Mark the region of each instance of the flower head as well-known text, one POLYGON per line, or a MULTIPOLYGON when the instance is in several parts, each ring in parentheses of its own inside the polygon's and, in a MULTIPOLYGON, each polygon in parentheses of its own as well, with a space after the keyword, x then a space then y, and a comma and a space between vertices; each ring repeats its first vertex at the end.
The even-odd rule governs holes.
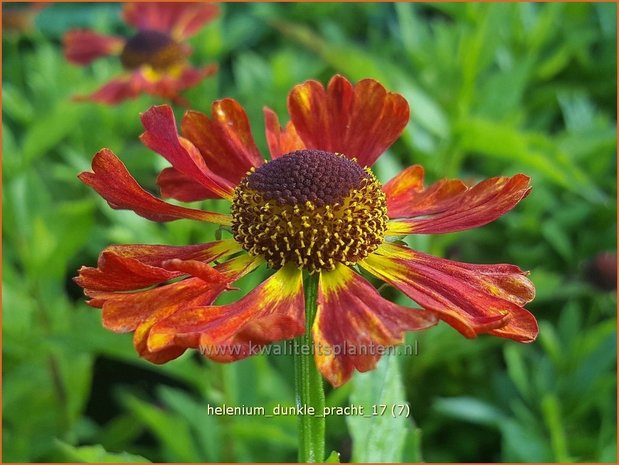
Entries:
POLYGON ((218 66, 212 65, 197 69, 190 66, 186 61, 192 50, 184 41, 196 33, 218 14, 218 8, 215 4, 201 3, 128 3, 123 6, 123 20, 138 30, 129 38, 106 36, 90 30, 73 30, 64 35, 65 56, 70 62, 80 65, 86 65, 98 58, 109 55, 117 56, 125 71, 122 75, 109 82, 91 95, 77 98, 109 104, 115 104, 127 99, 134 98, 143 93, 149 94, 171 100, 180 100, 179 93, 183 90, 196 85, 202 80, 216 72, 218 66))
POLYGON ((334 270, 337 263, 353 265, 369 255, 383 242, 388 220, 385 197, 380 185, 369 168, 362 168, 354 161, 342 155, 318 150, 306 149, 292 152, 258 168, 253 168, 236 189, 232 204, 232 231, 235 239, 250 254, 262 256, 271 268, 279 268, 290 262, 310 272, 334 270))
POLYGON ((158 364, 176 357, 188 348, 198 348, 210 359, 231 362, 254 354, 263 345, 301 335, 304 331, 303 271, 319 274, 318 310, 312 329, 317 367, 335 387, 347 382, 354 370, 365 371, 373 368, 381 354, 362 350, 369 345, 391 346, 403 342, 404 332, 425 329, 443 320, 471 339, 484 332, 526 343, 535 339, 538 330, 536 320, 523 306, 534 298, 534 287, 521 269, 513 265, 475 265, 433 257, 393 241, 403 235, 453 232, 485 225, 510 210, 531 191, 527 175, 486 179, 470 188, 460 181, 445 179, 425 187, 422 166, 411 166, 382 186, 369 167, 397 139, 409 120, 409 105, 400 95, 388 92, 376 81, 367 78, 354 86, 342 76, 334 76, 326 89, 318 81, 308 81, 293 88, 287 101, 291 120, 283 128, 274 112, 265 107, 266 132, 271 161, 265 161, 255 145, 246 114, 234 99, 215 101, 211 117, 191 110, 181 119, 182 137, 178 135, 173 113, 169 106, 154 106, 142 115, 142 142, 172 163, 157 178, 163 196, 185 201, 217 197, 232 203, 229 216, 170 204, 144 191, 112 152, 105 148, 94 156, 93 171, 79 175, 115 208, 131 210, 156 222, 187 218, 230 226, 232 239, 181 247, 157 246, 111 246, 102 253, 97 268, 83 267, 77 279, 94 306, 103 308, 104 325, 114 331, 135 331, 134 342, 140 355, 158 364), (235 304, 213 305, 214 300, 237 279, 264 263, 275 273, 235 304), (398 289, 422 307, 409 308, 387 301, 358 271, 362 270, 398 289))

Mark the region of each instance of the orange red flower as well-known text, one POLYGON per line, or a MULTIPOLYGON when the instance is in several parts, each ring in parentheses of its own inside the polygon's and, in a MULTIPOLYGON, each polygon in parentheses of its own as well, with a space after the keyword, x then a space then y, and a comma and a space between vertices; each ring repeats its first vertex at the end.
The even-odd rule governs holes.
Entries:
POLYGON ((303 273, 319 273, 318 308, 312 328, 316 363, 323 376, 336 387, 346 382, 354 372, 372 370, 381 354, 362 350, 369 345, 388 347, 402 343, 405 332, 427 329, 442 319, 470 339, 485 333, 522 342, 534 341, 538 331, 535 318, 524 306, 533 299, 535 290, 526 273, 513 264, 477 265, 436 258, 403 245, 398 239, 409 234, 435 234, 466 230, 487 224, 510 210, 530 192, 530 179, 524 175, 491 178, 470 187, 458 180, 445 179, 425 187, 423 167, 416 165, 406 169, 382 186, 369 168, 402 133, 409 119, 409 105, 402 96, 386 91, 378 81, 367 79, 353 85, 342 76, 333 77, 326 88, 313 79, 294 87, 288 98, 290 121, 281 127, 276 113, 266 107, 264 113, 270 161, 265 160, 256 146, 245 111, 234 99, 224 99, 214 102, 211 116, 193 111, 185 112, 179 136, 173 112, 169 106, 154 106, 142 115, 142 143, 171 162, 157 177, 162 196, 186 202, 215 197, 231 203, 230 215, 173 205, 144 191, 112 152, 104 148, 94 156, 92 172, 81 173, 80 178, 104 197, 112 208, 128 209, 156 222, 185 218, 228 226, 233 238, 183 247, 133 245, 110 247, 102 252, 97 268, 82 267, 76 279, 94 306, 103 308, 104 326, 116 332, 134 331, 135 347, 142 356, 158 364, 175 358, 189 348, 197 348, 213 360, 230 361, 253 355, 256 347, 302 335, 305 323, 303 273), (214 305, 215 299, 238 279, 264 263, 275 273, 235 304, 214 305), (362 274, 362 270, 402 291, 422 308, 408 308, 386 300, 362 274))
POLYGON ((64 35, 65 58, 76 65, 86 65, 101 57, 112 55, 119 59, 125 70, 123 74, 112 80, 90 95, 78 97, 78 100, 88 100, 108 104, 116 104, 144 93, 182 103, 180 92, 195 85, 217 71, 217 65, 213 64, 199 68, 192 67, 187 61, 192 49, 185 41, 196 33, 206 24, 215 18, 219 11, 217 5, 206 3, 128 3, 123 6, 123 20, 138 30, 131 38, 103 35, 91 30, 72 30, 64 35))

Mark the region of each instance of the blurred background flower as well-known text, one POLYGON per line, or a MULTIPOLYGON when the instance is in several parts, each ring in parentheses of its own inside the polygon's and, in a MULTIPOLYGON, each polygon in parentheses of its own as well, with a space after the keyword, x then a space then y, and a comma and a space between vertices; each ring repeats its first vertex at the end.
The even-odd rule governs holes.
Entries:
POLYGON ((5 34, 31 33, 35 28, 35 19, 37 15, 46 5, 42 3, 12 3, 4 6, 2 10, 2 28, 5 34))
POLYGON ((76 29, 68 31, 63 38, 65 57, 72 63, 79 65, 86 65, 99 58, 112 55, 117 57, 125 70, 122 75, 111 80, 98 90, 90 95, 76 98, 80 100, 87 100, 109 104, 116 104, 144 93, 185 104, 178 93, 193 86, 217 71, 215 64, 194 68, 186 61, 192 52, 191 48, 185 41, 195 34, 219 13, 218 5, 206 3, 128 3, 123 5, 122 17, 125 23, 138 30, 128 38, 104 35, 89 29, 76 29))
MULTIPOLYGON (((324 82, 338 71, 354 81, 370 76, 405 96, 413 114, 403 136, 374 167, 381 183, 413 163, 425 165, 428 183, 449 176, 476 181, 493 175, 531 174, 535 194, 509 214, 486 227, 452 235, 416 236, 408 245, 432 254, 475 263, 517 263, 530 272, 538 294, 529 308, 541 322, 538 341, 525 346, 487 337, 469 341, 447 325, 439 325, 406 341, 417 348, 418 356, 386 357, 372 373, 357 375, 344 387, 327 393, 327 405, 410 403, 412 418, 332 416, 327 419, 327 449, 341 451, 343 461, 409 461, 616 462, 616 293, 588 283, 586 263, 603 252, 616 253, 616 5, 612 3, 403 3, 233 4, 222 5, 222 14, 191 38, 192 64, 219 63, 220 72, 183 93, 194 109, 207 112, 212 101, 225 95, 244 102, 253 128, 262 125, 261 108, 267 101, 279 115, 285 113, 285 95, 294 84, 313 77, 324 82)), ((161 226, 127 212, 112 211, 75 177, 89 168, 92 154, 105 146, 122 155, 129 169, 146 189, 156 191, 155 177, 166 165, 135 139, 142 130, 137 115, 153 104, 153 97, 144 94, 117 107, 75 104, 71 98, 115 77, 119 67, 113 60, 96 60, 87 68, 77 68, 64 60, 61 38, 68 30, 79 27, 129 38, 131 31, 120 19, 121 4, 51 4, 36 16, 33 31, 3 33, 3 461, 160 461, 191 462, 228 461, 291 461, 296 455, 295 417, 209 417, 205 405, 295 405, 289 380, 294 369, 287 357, 261 356, 225 366, 187 355, 160 367, 136 358, 130 335, 113 335, 101 327, 99 312, 84 305, 81 290, 70 280, 82 263, 95 263, 99 252, 110 243, 188 244, 215 240, 217 228, 184 220, 161 226)), ((255 273, 240 280, 243 293, 265 277, 255 273)), ((405 306, 411 302, 386 287, 384 296, 405 306)), ((262 152, 268 146, 260 130, 253 134, 262 152)), ((208 211, 218 207, 209 200, 194 205, 208 211)))

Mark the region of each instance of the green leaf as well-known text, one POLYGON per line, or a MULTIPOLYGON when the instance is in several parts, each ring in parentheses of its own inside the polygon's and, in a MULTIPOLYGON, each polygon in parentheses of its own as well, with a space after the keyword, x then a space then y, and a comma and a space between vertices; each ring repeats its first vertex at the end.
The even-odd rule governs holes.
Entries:
MULTIPOLYGON (((534 20, 532 27, 526 37, 527 44, 527 48, 532 53, 537 52, 547 42, 557 34, 557 27, 552 27, 557 24, 563 10, 563 6, 559 3, 544 5, 546 8, 535 8, 535 12, 532 16, 534 20)), ((538 5, 533 6, 538 7, 538 5)))
POLYGON ((121 396, 125 404, 137 417, 158 439, 162 443, 166 449, 168 458, 172 461, 185 462, 200 462, 201 458, 198 453, 187 422, 174 413, 164 410, 134 396, 127 393, 121 396))
POLYGON ((558 366, 562 363, 564 355, 563 348, 554 326, 545 320, 540 322, 539 340, 549 358, 558 366))
POLYGON ((400 407, 411 409, 406 401, 398 364, 397 358, 393 356, 385 356, 378 364, 375 370, 365 373, 357 373, 352 381, 353 385, 350 401, 352 405, 362 405, 364 409, 364 415, 353 415, 346 417, 353 441, 352 462, 375 462, 380 463, 401 461, 404 446, 410 422, 406 415, 400 414, 400 407))
POLYGON ((605 197, 583 171, 576 165, 552 142, 545 135, 523 132, 508 124, 479 118, 467 118, 459 123, 456 129, 460 146, 462 150, 473 152, 486 157, 510 161, 517 166, 521 166, 536 171, 550 181, 562 187, 573 191, 594 202, 602 202, 605 197))
POLYGON ((529 399, 531 396, 531 391, 530 380, 523 356, 520 348, 514 345, 506 345, 504 351, 504 355, 507 366, 509 376, 514 384, 518 389, 520 393, 525 399, 529 399))
POLYGON ((18 88, 17 86, 9 82, 3 82, 3 89, 2 93, 3 105, 3 110, 8 117, 13 120, 25 124, 29 124, 34 117, 35 111, 31 103, 18 88))
POLYGON ((432 96, 422 89, 421 86, 413 82, 410 77, 398 70, 394 69, 390 74, 391 76, 390 80, 395 88, 414 106, 414 121, 433 134, 441 138, 447 138, 451 130, 449 121, 444 111, 432 96))
POLYGON ((47 114, 36 119, 34 123, 29 126, 28 132, 24 136, 22 148, 23 167, 27 167, 35 159, 45 155, 74 129, 79 122, 82 114, 82 108, 71 102, 61 102, 47 114))
POLYGON ((591 392, 593 385, 601 379, 605 374, 609 375, 609 370, 616 365, 617 353, 617 338, 616 333, 613 328, 614 322, 608 320, 609 325, 598 325, 598 334, 595 334, 591 329, 588 334, 590 343, 595 344, 591 351, 581 363, 577 371, 573 376, 571 385, 572 389, 582 395, 591 392))
POLYGON ((473 423, 496 426, 505 418, 504 414, 495 407, 481 400, 470 397, 456 397, 452 398, 441 398, 436 401, 433 408, 438 412, 445 415, 473 423))
POLYGON ((65 407, 69 421, 73 423, 77 421, 85 406, 90 393, 94 360, 91 354, 85 352, 69 353, 65 347, 53 348, 49 351, 57 354, 59 373, 62 378, 64 388, 66 392, 66 403, 65 407))
POLYGON ((573 255, 573 248, 569 237, 561 225, 554 221, 545 221, 541 227, 541 233, 546 240, 566 262, 570 262, 573 255))
POLYGON ((546 394, 542 400, 541 406, 545 421, 551 436, 551 443, 554 455, 554 461, 564 463, 573 461, 570 456, 568 451, 566 433, 564 427, 565 422, 560 409, 559 401, 556 395, 552 394, 546 394))
POLYGON ((217 417, 208 414, 206 406, 201 404, 182 391, 168 387, 161 386, 158 392, 161 399, 189 425, 195 433, 200 450, 208 462, 216 462, 220 461, 221 447, 222 438, 217 423, 217 417))
POLYGON ((403 456, 403 462, 408 463, 420 463, 424 462, 422 454, 422 430, 419 428, 414 428, 408 432, 408 433, 403 456))
POLYGON ((98 437, 101 443, 105 448, 113 450, 121 450, 132 444, 144 431, 143 427, 131 414, 121 414, 105 424, 104 427, 99 430, 98 437))
POLYGON ((340 453, 336 451, 332 451, 327 458, 325 462, 326 463, 340 463, 340 453))
POLYGON ((547 438, 539 432, 531 428, 512 419, 508 419, 500 424, 502 435, 502 460, 508 462, 552 462, 552 455, 547 438))
POLYGON ((116 453, 112 453, 107 451, 100 445, 76 447, 61 441, 57 439, 57 445, 64 460, 68 462, 91 463, 150 463, 150 461, 142 456, 131 454, 126 452, 116 453))

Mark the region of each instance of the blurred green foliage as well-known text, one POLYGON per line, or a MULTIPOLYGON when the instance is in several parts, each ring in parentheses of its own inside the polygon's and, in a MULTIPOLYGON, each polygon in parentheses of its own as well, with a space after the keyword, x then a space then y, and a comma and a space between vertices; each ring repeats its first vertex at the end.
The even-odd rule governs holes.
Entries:
MULTIPOLYGON (((327 394, 327 405, 409 403, 415 420, 330 417, 327 421, 327 451, 335 451, 329 461, 405 461, 616 462, 616 294, 595 286, 604 272, 593 259, 600 252, 616 250, 616 3, 422 4, 255 3, 222 5, 223 16, 192 39, 194 63, 219 62, 220 73, 185 94, 193 108, 207 112, 212 100, 227 95, 238 99, 248 111, 258 144, 265 149, 261 109, 266 104, 284 116, 287 91, 307 77, 326 81, 337 71, 354 80, 372 76, 409 99, 413 117, 403 136, 375 166, 382 181, 414 162, 424 164, 429 180, 457 176, 468 180, 524 172, 533 177, 534 193, 508 215, 487 227, 463 233, 410 239, 410 245, 438 255, 478 263, 512 262, 530 270, 539 294, 530 307, 542 324, 538 342, 527 346, 487 337, 467 341, 445 324, 410 338, 420 347, 418 356, 386 358, 377 370, 327 394)), ((115 335, 101 329, 99 311, 87 307, 71 279, 81 264, 94 264, 100 250, 111 243, 185 244, 213 239, 215 230, 186 220, 159 226, 128 212, 114 211, 75 178, 101 146, 110 147, 145 187, 155 190, 154 176, 166 164, 139 143, 139 113, 157 102, 148 96, 114 107, 72 103, 71 95, 92 91, 121 70, 115 60, 101 60, 86 68, 77 68, 64 61, 59 40, 68 27, 90 27, 102 32, 128 33, 118 16, 119 4, 53 4, 42 10, 30 30, 3 30, 3 461, 136 462, 292 461, 296 455, 295 417, 217 417, 206 415, 206 405, 294 405, 291 360, 261 356, 230 365, 217 365, 190 354, 164 366, 153 366, 135 356, 129 335, 115 335)), ((264 276, 257 272, 241 281, 243 292, 256 285, 264 276)))

